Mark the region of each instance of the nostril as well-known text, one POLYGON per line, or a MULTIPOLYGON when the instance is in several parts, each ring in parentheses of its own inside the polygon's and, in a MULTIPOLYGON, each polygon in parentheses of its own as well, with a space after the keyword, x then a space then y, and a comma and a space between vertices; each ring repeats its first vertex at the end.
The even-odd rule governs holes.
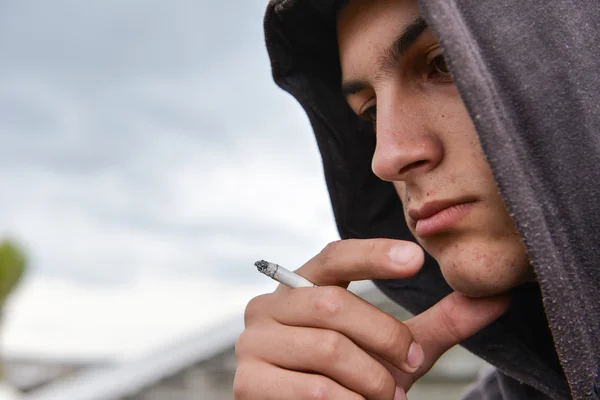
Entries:
POLYGON ((421 160, 412 163, 402 168, 399 172, 399 174, 403 175, 408 173, 408 172, 412 170, 417 169, 422 166, 428 163, 427 162, 426 160, 421 160))

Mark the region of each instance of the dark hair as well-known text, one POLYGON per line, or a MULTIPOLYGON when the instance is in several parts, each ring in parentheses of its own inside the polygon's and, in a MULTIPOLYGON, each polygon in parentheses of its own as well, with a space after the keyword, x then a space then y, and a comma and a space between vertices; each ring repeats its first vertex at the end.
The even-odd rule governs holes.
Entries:
POLYGON ((335 19, 337 20, 341 11, 347 6, 350 1, 351 0, 334 0, 332 4, 332 8, 334 11, 335 19))

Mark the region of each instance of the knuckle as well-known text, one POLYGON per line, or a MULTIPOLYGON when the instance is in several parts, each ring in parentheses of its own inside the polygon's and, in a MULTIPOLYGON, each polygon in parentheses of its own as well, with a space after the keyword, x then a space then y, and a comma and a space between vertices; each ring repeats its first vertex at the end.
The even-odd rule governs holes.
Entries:
POLYGON ((380 339, 380 344, 382 348, 390 352, 401 351, 403 350, 408 351, 409 346, 412 341, 412 334, 407 326, 401 322, 391 317, 387 326, 381 329, 382 335, 380 339))
POLYGON ((249 335, 248 330, 244 330, 239 336, 237 341, 236 341, 234 350, 235 352, 235 356, 238 361, 245 355, 248 353, 250 339, 249 341, 249 335))
POLYGON ((307 387, 306 400, 324 400, 333 399, 333 396, 331 384, 324 378, 320 378, 315 379, 315 382, 311 385, 307 387))
POLYGON ((372 239, 364 242, 365 249, 364 252, 364 258, 366 262, 369 262, 375 260, 381 259, 381 255, 382 251, 380 244, 380 239, 372 239))
POLYGON ((323 266, 326 267, 334 265, 334 261, 339 250, 338 249, 343 241, 338 240, 329 243, 324 247, 320 254, 320 261, 323 266))
POLYGON ((248 379, 248 375, 243 365, 238 365, 234 377, 233 388, 234 400, 243 400, 249 398, 251 388, 250 379, 248 379))
POLYGON ((445 328, 450 334, 456 342, 460 341, 464 338, 456 324, 457 318, 456 318, 456 313, 458 309, 455 305, 454 299, 452 297, 451 303, 443 302, 441 304, 440 310, 441 318, 444 324, 445 328))
POLYGON ((244 314, 244 321, 246 326, 259 315, 264 314, 266 309, 265 307, 265 303, 268 298, 269 294, 263 294, 265 295, 260 295, 253 298, 249 301, 245 309, 244 314))
POLYGON ((370 387, 369 389, 372 397, 377 398, 385 398, 394 393, 395 387, 395 382, 389 372, 382 367, 378 373, 369 381, 370 387))
POLYGON ((323 359, 329 362, 335 362, 339 358, 342 353, 342 349, 344 345, 344 337, 340 333, 333 331, 325 331, 320 333, 320 337, 318 341, 320 349, 320 354, 323 359))
POLYGON ((321 318, 331 318, 340 314, 343 308, 344 300, 347 295, 347 290, 337 286, 321 287, 314 291, 315 296, 314 303, 314 310, 317 316, 321 318))

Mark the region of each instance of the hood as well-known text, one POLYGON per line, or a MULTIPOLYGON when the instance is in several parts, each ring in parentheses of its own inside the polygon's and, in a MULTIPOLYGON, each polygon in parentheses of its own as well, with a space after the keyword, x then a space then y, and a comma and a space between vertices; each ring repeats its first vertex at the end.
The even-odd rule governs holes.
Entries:
MULTIPOLYGON (((554 398, 591 399, 598 395, 600 362, 600 191, 596 188, 600 179, 600 55, 597 50, 600 39, 600 8, 595 0, 568 2, 563 0, 523 1, 465 0, 460 2, 441 0, 420 0, 421 13, 440 41, 448 64, 473 123, 503 199, 526 246, 538 283, 522 285, 514 290, 511 308, 504 316, 461 344, 498 368, 501 372, 554 398)), ((353 114, 341 95, 334 16, 340 0, 271 0, 265 16, 266 42, 275 82, 299 101, 309 117, 322 157, 325 175, 339 233, 343 239, 384 237, 415 241, 404 220, 402 205, 392 185, 377 178, 370 169, 375 144, 370 125, 353 114)), ((382 291, 413 313, 423 312, 451 291, 434 259, 427 255, 425 265, 417 275, 408 279, 375 282, 382 291)))

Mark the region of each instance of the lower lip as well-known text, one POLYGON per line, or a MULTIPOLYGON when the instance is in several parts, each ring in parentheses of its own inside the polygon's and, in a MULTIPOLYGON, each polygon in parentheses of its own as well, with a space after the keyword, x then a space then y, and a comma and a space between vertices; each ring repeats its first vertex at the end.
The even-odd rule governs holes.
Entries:
POLYGON ((474 206, 473 202, 469 203, 465 203, 456 205, 443 210, 432 216, 424 219, 419 219, 416 224, 416 235, 422 238, 436 234, 441 232, 448 228, 452 225, 457 222, 468 214, 474 206))

